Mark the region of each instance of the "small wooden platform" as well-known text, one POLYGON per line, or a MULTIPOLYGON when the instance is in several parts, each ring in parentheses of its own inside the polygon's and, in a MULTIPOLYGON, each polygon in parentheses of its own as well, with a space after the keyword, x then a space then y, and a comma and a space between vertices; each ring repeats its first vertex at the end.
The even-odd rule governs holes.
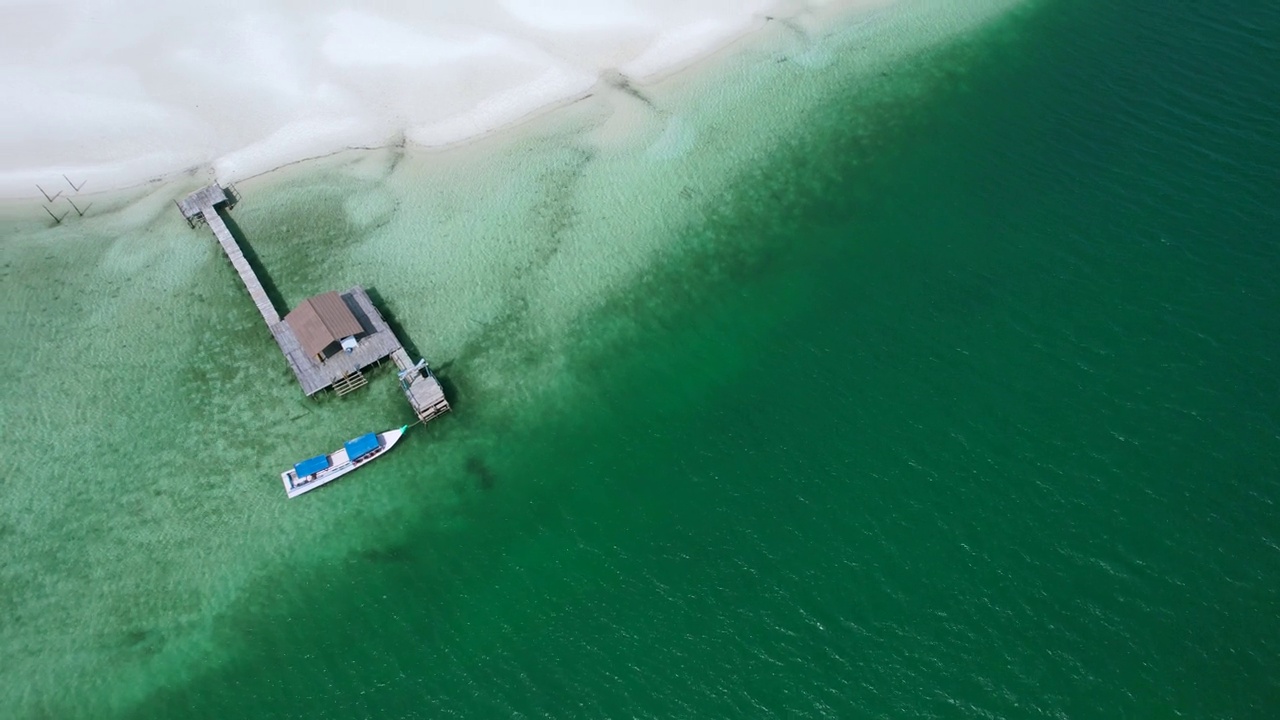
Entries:
POLYGON ((192 192, 177 204, 185 219, 194 227, 195 222, 202 220, 208 222, 209 216, 208 209, 217 207, 221 205, 232 206, 238 201, 238 195, 216 183, 192 192))
POLYGON ((451 410, 440 384, 424 363, 413 363, 402 347, 392 353, 392 358, 400 371, 399 376, 402 390, 419 419, 424 423, 451 410))

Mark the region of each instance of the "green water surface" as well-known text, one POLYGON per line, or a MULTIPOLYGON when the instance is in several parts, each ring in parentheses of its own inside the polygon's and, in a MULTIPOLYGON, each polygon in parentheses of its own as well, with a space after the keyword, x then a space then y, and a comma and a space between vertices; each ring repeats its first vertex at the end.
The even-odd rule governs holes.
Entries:
MULTIPOLYGON (((368 282, 443 378, 457 412, 413 433, 378 466, 287 504, 271 472, 371 426, 398 425, 406 411, 389 377, 377 375, 362 398, 304 402, 231 273, 203 237, 175 227, 166 195, 131 202, 144 230, 104 246, 89 232, 5 249, 6 329, 11 338, 58 332, 5 364, 5 426, 38 426, 10 456, 0 532, 4 654, 0 698, 21 716, 446 718, 1129 717, 1270 718, 1280 705, 1280 308, 1280 185, 1279 12, 1260 3, 1074 2, 1045 0, 880 69, 855 62, 856 42, 821 57, 778 53, 774 117, 732 143, 743 151, 713 183, 701 155, 619 180, 619 156, 550 130, 449 186, 429 185, 391 153, 252 190, 234 216, 287 303, 326 289, 368 282), (114 278, 145 277, 145 291, 98 283, 105 266, 114 278), (107 481, 119 489, 75 500, 73 487, 107 481), (641 229, 594 219, 628 208, 641 229), (56 267, 62 290, 23 269, 56 267), (146 342, 159 335, 183 344, 163 351, 146 342), (189 478, 151 481, 175 465, 189 478), (151 302, 168 291, 181 312, 151 302)), ((736 120, 690 109, 648 151, 716 143, 736 120)))

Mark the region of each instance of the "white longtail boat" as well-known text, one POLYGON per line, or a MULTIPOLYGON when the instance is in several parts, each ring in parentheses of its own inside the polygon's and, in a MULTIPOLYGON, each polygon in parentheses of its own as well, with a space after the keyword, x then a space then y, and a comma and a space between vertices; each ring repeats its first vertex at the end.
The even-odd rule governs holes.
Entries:
POLYGON ((326 455, 317 456, 297 463, 294 467, 282 472, 281 476, 288 498, 293 498, 330 482, 364 465, 383 454, 396 444, 407 430, 408 425, 381 433, 368 433, 346 442, 342 448, 326 455))

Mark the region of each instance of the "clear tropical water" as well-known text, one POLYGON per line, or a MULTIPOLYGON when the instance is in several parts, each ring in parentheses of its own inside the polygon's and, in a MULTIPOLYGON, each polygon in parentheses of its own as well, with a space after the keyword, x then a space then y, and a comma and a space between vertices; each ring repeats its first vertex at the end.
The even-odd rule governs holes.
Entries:
POLYGON ((1067 2, 1044 0, 978 25, 957 17, 948 42, 906 43, 930 34, 896 15, 817 43, 779 33, 737 62, 654 93, 654 106, 585 102, 510 137, 427 158, 390 151, 341 156, 247 183, 234 217, 285 303, 355 282, 367 284, 444 379, 457 413, 414 433, 384 461, 323 491, 287 503, 272 475, 291 462, 364 430, 401 423, 408 411, 386 375, 344 400, 304 401, 213 241, 181 224, 170 200, 197 180, 102 204, 92 221, 50 229, 15 220, 3 246, 5 479, 0 485, 0 701, 17 717, 1272 717, 1280 700, 1280 328, 1277 98, 1280 12, 1257 3, 1067 2))

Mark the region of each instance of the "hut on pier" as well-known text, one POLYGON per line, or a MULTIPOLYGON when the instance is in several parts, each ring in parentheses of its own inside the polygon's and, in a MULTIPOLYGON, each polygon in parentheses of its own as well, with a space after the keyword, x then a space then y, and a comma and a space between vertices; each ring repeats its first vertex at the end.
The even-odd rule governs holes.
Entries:
POLYGON ((339 294, 332 291, 306 299, 283 319, 290 327, 304 351, 318 362, 322 362, 340 350, 351 354, 358 346, 359 338, 366 332, 353 311, 339 294))

